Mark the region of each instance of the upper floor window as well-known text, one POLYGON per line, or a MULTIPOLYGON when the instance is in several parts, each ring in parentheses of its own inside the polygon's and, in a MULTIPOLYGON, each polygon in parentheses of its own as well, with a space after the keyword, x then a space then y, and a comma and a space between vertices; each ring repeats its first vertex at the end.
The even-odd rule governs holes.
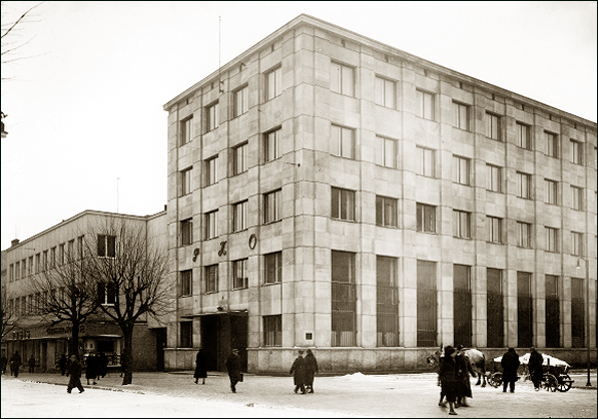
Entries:
POLYGON ((530 133, 531 129, 529 125, 517 122, 516 124, 517 132, 517 143, 518 147, 530 150, 532 149, 531 144, 531 137, 530 133))
POLYGON ((583 233, 579 232, 571 232, 571 237, 572 241, 571 246, 571 254, 575 256, 583 256, 583 233))
POLYGON ((417 174, 424 176, 431 177, 435 177, 435 150, 430 149, 417 146, 416 149, 417 149, 418 161, 417 174))
POLYGON ((545 203, 553 205, 557 205, 558 203, 558 182, 549 179, 545 179, 545 203))
POLYGON ((282 282, 282 252, 276 252, 264 255, 265 271, 264 284, 271 284, 278 283, 282 282))
POLYGON ((181 280, 180 287, 180 296, 191 296, 192 294, 192 270, 185 270, 180 272, 180 282, 181 280))
POLYGON ((216 183, 218 179, 218 155, 206 159, 204 162, 205 170, 205 185, 208 186, 216 183))
POLYGON ((180 121, 180 130, 179 143, 181 146, 186 144, 190 142, 193 137, 192 126, 193 128, 193 120, 192 116, 180 121))
POLYGON ((531 230, 532 228, 531 224, 523 222, 517 222, 518 243, 518 247, 525 248, 531 248, 531 237, 532 239, 531 230))
POLYGON ((188 195, 191 191, 191 180, 192 168, 188 168, 181 171, 180 172, 180 196, 188 195))
POLYGON ((559 157, 559 149, 558 136, 557 134, 545 131, 544 134, 545 141, 546 145, 546 153, 548 156, 555 157, 559 157))
POLYGON ((464 104, 452 101, 453 126, 460 129, 468 131, 470 130, 469 123, 469 106, 464 104))
POLYGON ((103 283, 101 282, 97 284, 98 288, 98 300, 101 305, 114 305, 116 302, 116 286, 112 283, 103 283))
POLYGON ((266 101, 280 95, 282 91, 282 85, 281 81, 282 71, 280 66, 276 67, 265 74, 265 88, 266 92, 265 97, 266 101))
POLYGON ((394 198, 385 197, 381 196, 376 196, 376 225, 386 227, 397 227, 397 216, 398 200, 394 198))
POLYGON ((281 220, 282 191, 280 189, 264 194, 264 223, 269 223, 281 220))
POLYGON ((249 109, 249 102, 248 97, 249 93, 249 89, 247 85, 238 89, 233 92, 233 117, 236 117, 248 111, 249 109))
POLYGON ((398 141, 380 136, 376 136, 376 146, 375 163, 379 165, 388 167, 393 168, 397 168, 398 141))
POLYGON ((233 205, 233 232, 241 231, 247 228, 247 200, 239 202, 233 205))
POLYGON ((334 219, 350 221, 355 221, 355 191, 332 187, 331 190, 331 210, 332 208, 331 217, 334 219))
POLYGON ((458 183, 464 185, 470 185, 470 159, 464 157, 453 155, 453 182, 458 183))
POLYGON ((205 268, 205 276, 204 274, 205 282, 205 293, 213 293, 218 291, 218 284, 219 274, 218 265, 217 264, 213 265, 207 266, 205 268))
POLYGON ((427 119, 431 120, 435 120, 435 95, 431 93, 422 90, 416 89, 417 106, 416 111, 416 116, 427 119))
POLYGON ((281 156, 280 143, 280 139, 281 127, 275 129, 264 134, 264 159, 266 163, 280 157, 281 156))
POLYGON ((110 235, 105 235, 97 234, 97 252, 98 256, 103 257, 116 257, 115 250, 116 240, 116 236, 110 235))
POLYGON ((233 167, 233 175, 237 175, 244 172, 248 171, 248 143, 246 142, 237 146, 232 149, 233 167))
POLYGON ((375 103, 378 105, 390 108, 395 109, 396 105, 396 82, 380 77, 375 76, 375 103))
POLYGON ((339 93, 350 96, 354 96, 354 70, 353 68, 339 63, 331 62, 330 89, 334 92, 339 93))
POLYGON ((248 287, 248 282, 247 267, 248 259, 241 259, 239 260, 233 261, 232 284, 232 289, 243 289, 248 287))
POLYGON ((487 112, 486 115, 486 136, 494 140, 501 141, 500 134, 500 116, 487 112))
POLYGON ((214 102, 206 107, 206 133, 218 127, 219 125, 219 102, 214 102))
POLYGON ((218 228, 217 220, 218 210, 216 210, 205 213, 205 240, 214 238, 218 236, 218 228))
POLYGON ((331 132, 332 154, 343 157, 354 159, 355 157, 354 130, 349 128, 343 127, 336 125, 331 125, 331 132))
POLYGON ((546 250, 549 252, 557 252, 559 251, 558 240, 559 236, 558 235, 559 230, 555 228, 549 227, 545 227, 546 233, 546 250))
POLYGON ((184 246, 191 245, 193 242, 193 223, 191 218, 189 219, 183 220, 180 222, 181 232, 181 245, 184 246))
POLYGON ((434 233, 436 232, 436 207, 430 205, 417 203, 416 207, 417 217, 417 231, 421 232, 434 233))
POLYGON ((571 208, 575 210, 582 210, 583 208, 583 190, 582 188, 571 185, 571 208))
POLYGON ((465 239, 471 238, 471 213, 464 211, 457 210, 453 210, 453 237, 465 239))
POLYGON ((498 166, 488 164, 486 165, 487 169, 487 184, 486 189, 489 191, 501 193, 502 189, 502 168, 498 166))
POLYGON ((582 153, 582 143, 578 142, 578 141, 571 139, 570 144, 571 142, 571 162, 579 165, 583 164, 582 153))
POLYGON ((489 216, 486 217, 487 227, 487 232, 488 242, 498 244, 502 244, 502 219, 497 217, 489 216))
POLYGON ((531 175, 520 172, 517 172, 517 197, 527 199, 531 199, 531 175))

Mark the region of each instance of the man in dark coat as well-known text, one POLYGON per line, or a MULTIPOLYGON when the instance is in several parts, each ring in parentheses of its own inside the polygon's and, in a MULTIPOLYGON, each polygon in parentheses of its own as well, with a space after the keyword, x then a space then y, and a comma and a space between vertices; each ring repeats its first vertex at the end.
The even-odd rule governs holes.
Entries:
POLYGON ((236 384, 240 381, 242 381, 241 366, 240 360, 238 352, 238 349, 233 349, 227 360, 226 365, 229 377, 231 390, 234 393, 236 393, 236 384))
POLYGON ((538 352, 534 346, 530 350, 530 359, 529 357, 528 367, 535 391, 539 391, 539 388, 543 378, 543 362, 544 360, 542 354, 538 352))
POLYGON ((73 388, 78 388, 81 394, 84 390, 80 380, 81 374, 81 365, 77 359, 75 355, 71 355, 70 359, 68 363, 68 370, 67 374, 69 377, 69 381, 67 387, 67 393, 71 393, 73 388))
POLYGON ((202 380, 202 384, 205 384, 205 380, 207 377, 207 361, 202 349, 199 350, 196 356, 196 364, 194 374, 195 384, 198 384, 198 379, 201 378, 202 380))
POLYGON ((441 364, 440 367, 441 393, 441 401, 444 394, 449 404, 449 415, 457 415, 454 409, 457 396, 459 382, 458 367, 456 359, 456 350, 451 346, 446 346, 444 350, 444 359, 441 364))
POLYGON ((513 347, 510 347, 507 352, 503 356, 501 361, 501 365, 503 369, 503 373, 502 377, 503 381, 503 392, 507 392, 507 387, 508 385, 512 394, 515 390, 515 383, 518 379, 517 371, 520 364, 519 356, 518 355, 513 347))
POLYGON ((318 366, 317 361, 311 350, 312 349, 307 349, 306 354, 304 361, 305 365, 305 386, 308 393, 314 393, 313 386, 314 377, 318 370, 318 366))
POLYGON ((16 351, 11 358, 10 364, 11 372, 15 377, 18 377, 20 365, 22 364, 22 359, 19 353, 19 351, 16 351))
POLYGON ((85 374, 88 386, 89 384, 90 379, 91 379, 94 385, 98 383, 94 380, 96 380, 97 374, 97 359, 94 353, 90 353, 85 361, 86 366, 86 370, 85 374))
POLYGON ((8 363, 8 357, 4 355, 2 355, 1 360, 1 373, 4 374, 5 374, 7 369, 8 363))
POLYGON ((295 386, 294 391, 296 394, 300 389, 302 394, 305 394, 305 361, 303 357, 303 350, 299 350, 297 358, 294 361, 290 370, 290 374, 292 374, 294 378, 294 382, 295 386))
POLYGON ((67 359, 65 354, 62 354, 62 355, 59 361, 59 366, 61 373, 61 375, 65 375, 66 370, 67 366, 67 359))
POLYGON ((101 376, 103 379, 106 375, 108 370, 108 357, 106 356, 104 352, 100 352, 100 353, 97 360, 98 366, 98 378, 101 376))
POLYGON ((32 354, 28 361, 29 370, 29 373, 34 373, 35 369, 36 361, 33 355, 32 354))

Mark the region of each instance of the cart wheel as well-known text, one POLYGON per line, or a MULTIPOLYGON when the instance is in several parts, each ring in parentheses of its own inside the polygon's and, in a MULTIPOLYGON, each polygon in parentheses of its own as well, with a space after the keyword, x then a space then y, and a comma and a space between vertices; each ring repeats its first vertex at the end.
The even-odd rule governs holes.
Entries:
POLYGON ((488 384, 495 388, 499 387, 502 383, 502 373, 498 372, 495 372, 489 376, 487 380, 488 384))
POLYGON ((552 392, 556 392, 557 390, 558 385, 558 381, 554 375, 550 373, 546 373, 543 378, 544 378, 542 385, 546 390, 552 392))
POLYGON ((557 389, 561 392, 565 392, 569 390, 570 389, 572 385, 570 376, 567 374, 563 374, 559 376, 557 389))

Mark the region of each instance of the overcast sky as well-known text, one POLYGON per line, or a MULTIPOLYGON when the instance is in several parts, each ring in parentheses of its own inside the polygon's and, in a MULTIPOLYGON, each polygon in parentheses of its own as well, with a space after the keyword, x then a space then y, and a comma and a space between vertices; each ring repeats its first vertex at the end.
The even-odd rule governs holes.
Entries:
MULTIPOLYGON (((9 248, 12 238, 25 239, 87 209, 142 215, 160 212, 166 203, 167 173, 167 114, 161 107, 173 97, 219 68, 218 32, 221 18, 221 61, 223 65, 303 12, 438 64, 596 122, 597 118, 597 2, 386 2, 364 1, 336 2, 209 2, 72 2, 47 1, 38 6, 10 41, 26 44, 7 57, 19 59, 2 65, 1 105, 9 135, 1 141, 1 249, 9 248)), ((2 2, 2 24, 19 14, 38 2, 2 2)))

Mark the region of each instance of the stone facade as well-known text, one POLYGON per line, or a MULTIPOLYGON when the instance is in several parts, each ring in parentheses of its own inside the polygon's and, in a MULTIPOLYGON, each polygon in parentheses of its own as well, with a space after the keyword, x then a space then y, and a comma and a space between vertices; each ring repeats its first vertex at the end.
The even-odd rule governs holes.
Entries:
POLYGON ((248 372, 287 372, 298 347, 314 347, 325 372, 354 371, 400 371, 425 369, 425 357, 436 345, 459 344, 456 340, 455 265, 468 268, 469 345, 501 354, 506 346, 535 346, 546 349, 546 275, 557 276, 559 317, 558 350, 566 360, 572 349, 571 277, 582 277, 592 349, 596 339, 596 123, 451 70, 303 14, 164 105, 168 115, 168 234, 173 280, 180 281, 182 271, 192 271, 192 291, 184 296, 178 291, 176 313, 169 321, 166 360, 168 369, 193 368, 193 357, 176 355, 204 345, 219 346, 213 357, 224 357, 233 344, 230 339, 203 341, 209 331, 201 324, 219 313, 246 312, 246 346, 243 339, 248 372), (352 254, 355 291, 353 341, 349 347, 339 347, 333 336, 332 255, 336 250, 352 254), (397 339, 392 347, 381 347, 378 329, 377 262, 381 256, 394 258, 398 296, 397 339), (504 343, 495 348, 488 346, 487 268, 501 271, 504 343), (418 262, 432 262, 435 269, 433 345, 421 345, 422 311, 428 310, 418 298, 418 262), (527 331, 518 326, 518 274, 530 274, 531 322, 527 331), (269 346, 264 316, 281 316, 281 339, 269 346), (267 255, 281 251, 281 281, 269 284, 267 255), (333 214, 337 191, 350 191, 352 215, 333 214), (390 202, 397 220, 381 225, 377 202, 390 202), (422 204, 434 210, 432 231, 427 231, 418 215, 422 204), (207 266, 218 266, 217 289, 207 290, 207 266), (234 266, 243 265, 247 284, 236 288, 234 266), (243 226, 236 231, 238 203, 246 201, 243 226), (554 205, 550 200, 546 179, 557 183, 554 205), (580 188, 581 208, 572 202, 573 186, 580 188), (579 252, 572 248, 572 232, 581 233, 579 252), (495 233, 489 233, 490 216, 501 221, 495 233), (181 328, 193 333, 181 349, 181 328), (186 237, 184 222, 192 224, 192 239, 186 237), (275 129, 279 138, 274 152, 270 140, 275 129), (274 220, 271 199, 277 190, 274 220), (572 156, 579 151, 582 161, 573 163, 572 156), (218 103, 217 124, 211 112, 218 103), (498 169, 497 179, 491 179, 493 167, 498 169))

